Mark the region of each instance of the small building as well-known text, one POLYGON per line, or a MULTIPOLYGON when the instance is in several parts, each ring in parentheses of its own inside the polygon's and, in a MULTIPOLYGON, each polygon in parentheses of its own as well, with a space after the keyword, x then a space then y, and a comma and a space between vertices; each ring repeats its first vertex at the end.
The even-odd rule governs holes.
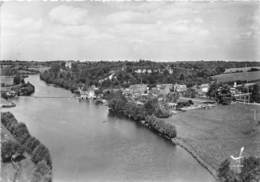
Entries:
POLYGON ((201 84, 200 87, 200 91, 205 94, 209 91, 209 87, 210 87, 208 83, 204 84, 201 84))
POLYGON ((92 89, 91 88, 88 92, 88 98, 91 99, 96 98, 95 93, 96 92, 92 89))
POLYGON ((251 93, 240 93, 238 94, 234 94, 235 100, 239 102, 248 103, 250 102, 251 93))
POLYGON ((73 61, 66 61, 65 66, 66 68, 71 69, 72 67, 72 65, 73 61))
POLYGON ((184 84, 176 84, 178 83, 174 84, 173 89, 174 87, 174 91, 179 92, 183 92, 187 91, 187 86, 184 84))
POLYGON ((170 93, 173 86, 172 84, 159 84, 157 85, 158 93, 158 94, 166 96, 166 95, 170 93))
POLYGON ((135 94, 142 94, 147 93, 148 88, 146 84, 133 84, 135 85, 131 85, 130 84, 129 89, 130 94, 134 95, 135 94))

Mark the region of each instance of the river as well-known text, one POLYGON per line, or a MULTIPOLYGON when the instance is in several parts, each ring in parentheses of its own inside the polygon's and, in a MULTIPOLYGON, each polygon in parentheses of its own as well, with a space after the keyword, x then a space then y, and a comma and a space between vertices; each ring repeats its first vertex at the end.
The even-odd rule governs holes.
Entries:
POLYGON ((91 103, 81 102, 74 98, 70 91, 60 88, 48 85, 44 82, 40 80, 38 75, 32 75, 27 78, 35 87, 34 97, 20 97, 14 100, 17 106, 13 108, 1 109, 4 111, 8 110, 12 112, 19 121, 26 123, 31 134, 36 137, 49 148, 52 157, 54 182, 75 182, 98 181, 142 181, 189 182, 214 182, 212 176, 194 159, 183 149, 170 143, 143 127, 138 125, 134 122, 128 120, 108 117, 108 111, 107 107, 102 105, 98 106, 91 103), (62 98, 36 98, 42 96, 64 97, 62 98))

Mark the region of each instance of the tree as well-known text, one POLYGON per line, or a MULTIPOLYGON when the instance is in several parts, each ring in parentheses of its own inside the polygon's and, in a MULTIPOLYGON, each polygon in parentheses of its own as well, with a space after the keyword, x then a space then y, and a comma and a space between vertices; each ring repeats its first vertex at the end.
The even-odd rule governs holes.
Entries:
POLYGON ((217 66, 215 70, 216 74, 220 74, 225 72, 225 68, 221 66, 218 66, 218 68, 217 66))
POLYGON ((127 100, 122 94, 123 93, 118 92, 117 93, 116 92, 110 101, 109 101, 108 105, 109 109, 112 113, 123 114, 124 112, 125 107, 127 100))
POLYGON ((255 102, 260 103, 260 92, 259 85, 255 84, 252 89, 251 98, 251 102, 255 102))
POLYGON ((168 93, 166 97, 169 102, 171 102, 176 103, 179 98, 179 92, 172 92, 168 93))
POLYGON ((214 83, 210 85, 209 89, 206 95, 211 98, 215 98, 216 94, 218 89, 221 85, 215 82, 214 83))
POLYGON ((151 99, 147 101, 144 105, 145 110, 148 116, 149 115, 155 114, 155 113, 158 109, 159 106, 158 101, 156 98, 155 99, 151 99))
POLYGON ((216 98, 215 96, 216 101, 220 104, 226 105, 231 103, 232 99, 232 95, 231 93, 228 85, 224 85, 224 86, 218 88, 217 92, 216 93, 216 98))
POLYGON ((190 88, 188 88, 184 95, 186 97, 195 98, 196 94, 196 91, 194 89, 190 88))
POLYGON ((185 78, 184 74, 182 73, 181 72, 179 79, 179 80, 183 81, 185 78))
POLYGON ((13 80, 14 84, 17 84, 24 83, 24 80, 21 75, 17 74, 16 74, 13 80))
POLYGON ((5 142, 1 142, 1 157, 3 162, 11 162, 11 160, 12 156, 16 153, 22 154, 24 151, 23 147, 17 143, 12 141, 3 141, 5 142))

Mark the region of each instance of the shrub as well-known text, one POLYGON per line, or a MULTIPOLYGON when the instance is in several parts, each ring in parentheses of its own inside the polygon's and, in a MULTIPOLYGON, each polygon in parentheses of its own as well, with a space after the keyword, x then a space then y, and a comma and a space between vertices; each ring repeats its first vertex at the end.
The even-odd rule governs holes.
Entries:
POLYGON ((25 124, 23 123, 18 123, 15 127, 13 131, 14 136, 16 136, 17 140, 22 144, 24 144, 26 141, 30 136, 29 132, 25 124))
POLYGON ((2 161, 5 162, 11 162, 11 158, 15 153, 22 154, 24 151, 23 147, 17 143, 12 141, 6 141, 1 143, 1 153, 2 161))
POLYGON ((30 139, 29 137, 25 143, 24 142, 24 147, 25 147, 27 152, 30 153, 32 153, 36 147, 40 144, 40 141, 34 137, 30 137, 30 139))
POLYGON ((170 138, 175 138, 177 135, 176 129, 175 126, 174 126, 170 124, 165 122, 165 121, 155 117, 155 116, 151 115, 153 116, 147 116, 145 119, 145 120, 151 128, 166 136, 170 138))
POLYGON ((218 176, 221 182, 256 182, 260 181, 260 158, 256 158, 256 157, 251 156, 247 158, 245 158, 242 162, 242 164, 241 173, 236 173, 230 169, 230 161, 227 159, 221 163, 221 164, 218 170, 218 176))

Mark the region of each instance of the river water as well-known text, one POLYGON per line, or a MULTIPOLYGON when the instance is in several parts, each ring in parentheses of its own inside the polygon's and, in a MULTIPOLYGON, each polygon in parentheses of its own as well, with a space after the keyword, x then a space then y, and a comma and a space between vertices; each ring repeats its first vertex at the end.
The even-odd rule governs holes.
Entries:
POLYGON ((31 134, 36 137, 49 148, 52 157, 53 165, 53 181, 72 182, 101 181, 144 181, 189 182, 209 182, 214 181, 211 175, 203 168, 185 151, 181 148, 172 144, 156 135, 147 129, 128 120, 108 117, 108 110, 106 106, 97 106, 91 103, 80 102, 67 90, 48 85, 44 82, 40 80, 38 75, 34 75, 27 78, 36 88, 35 92, 32 97, 21 97, 15 100, 16 107, 1 110, 5 111, 8 110, 12 112, 19 121, 26 123, 31 134), (38 98, 42 96, 64 97, 62 98, 38 98))

